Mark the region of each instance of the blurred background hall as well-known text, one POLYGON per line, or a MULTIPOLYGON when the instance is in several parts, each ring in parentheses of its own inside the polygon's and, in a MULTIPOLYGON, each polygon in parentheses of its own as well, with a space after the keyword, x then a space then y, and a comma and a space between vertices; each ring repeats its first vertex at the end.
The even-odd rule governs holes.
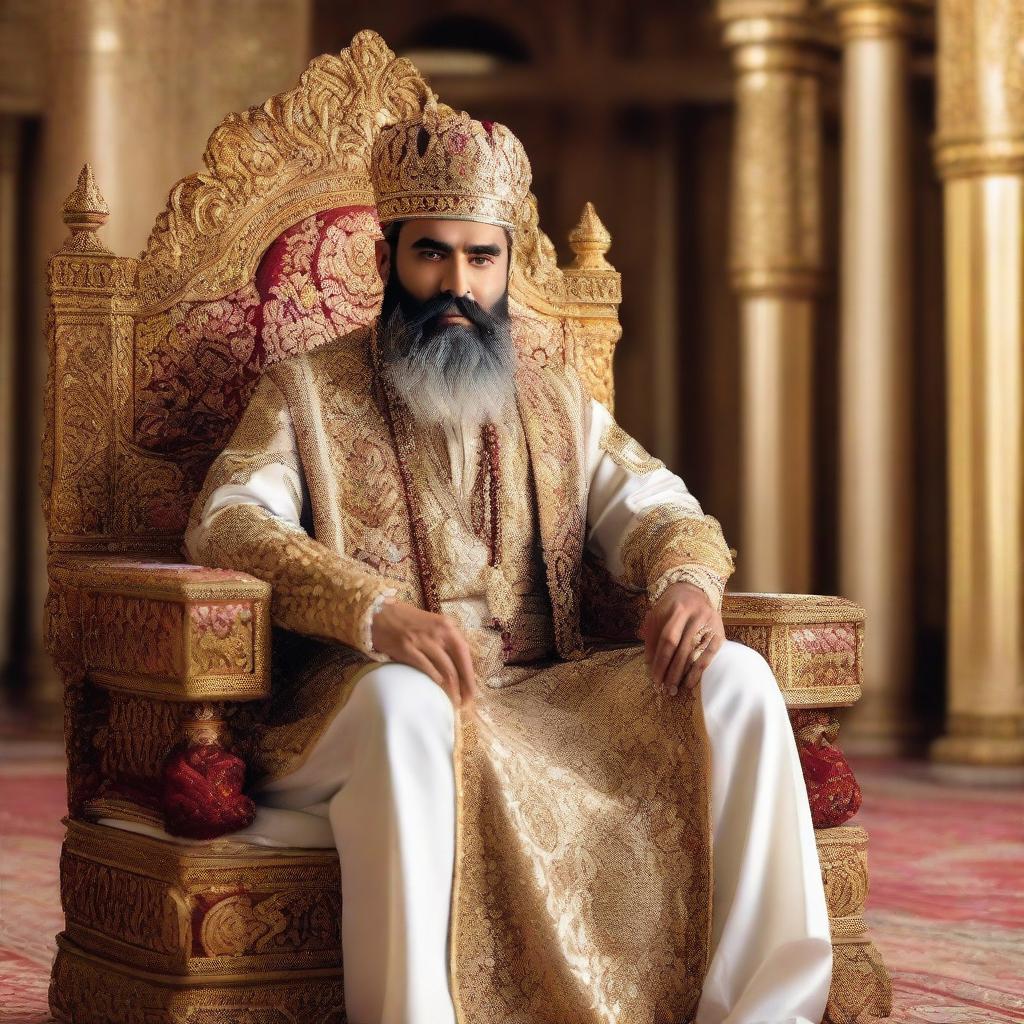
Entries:
MULTIPOLYGON (((928 801, 936 815, 955 798, 966 828, 980 799, 1018 851, 1024 756, 1024 226, 1024 15, 1017 0, 695 0, 431 0, 0 0, 0 742, 49 737, 58 763, 62 685, 44 648, 45 534, 37 482, 46 362, 45 262, 67 233, 60 210, 86 160, 111 210, 101 237, 116 254, 139 253, 174 181, 200 167, 206 138, 222 117, 292 87, 312 55, 341 50, 358 30, 371 27, 424 73, 444 102, 510 125, 531 157, 542 225, 567 264, 567 236, 589 199, 612 235, 609 260, 623 275, 622 338, 616 352, 616 416, 625 428, 681 475, 739 552, 732 590, 840 594, 868 610, 863 698, 845 717, 840 743, 865 769, 868 813, 874 784, 902 859, 907 855, 898 822, 928 801)), ((988 1016, 906 1016, 905 1020, 1024 1020, 1024 991, 1003 979, 990 984, 988 1016)), ((895 899, 906 881, 883 873, 879 886, 895 899)), ((1019 893, 1008 927, 1024 925, 1019 893)))

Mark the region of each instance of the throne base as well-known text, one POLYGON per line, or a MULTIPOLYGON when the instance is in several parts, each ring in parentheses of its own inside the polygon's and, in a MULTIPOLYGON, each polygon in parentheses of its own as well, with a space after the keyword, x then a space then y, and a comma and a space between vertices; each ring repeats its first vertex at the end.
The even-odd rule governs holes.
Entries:
POLYGON ((229 976, 217 975, 188 979, 141 971, 84 952, 63 933, 58 938, 58 950, 51 981, 50 1011, 59 1024, 173 1024, 222 1024, 226 1021, 268 1024, 346 1024, 341 970, 314 970, 273 973, 240 973, 229 976))
POLYGON ((849 1024, 891 1015, 892 990, 890 977, 879 952, 871 939, 863 916, 868 889, 867 832, 854 824, 817 829, 816 838, 833 940, 833 978, 823 1024, 849 1024))
MULTIPOLYGON (((275 850, 223 840, 184 846, 101 825, 70 821, 62 855, 61 883, 67 926, 59 937, 50 990, 50 1013, 61 1024, 218 1024, 227 1019, 257 1024, 345 1024, 340 934, 341 900, 339 864, 333 851, 275 850)), ((834 974, 824 1024, 847 1024, 890 1013, 892 989, 880 956, 871 941, 862 917, 867 890, 866 832, 855 825, 815 831, 834 941, 834 974)))

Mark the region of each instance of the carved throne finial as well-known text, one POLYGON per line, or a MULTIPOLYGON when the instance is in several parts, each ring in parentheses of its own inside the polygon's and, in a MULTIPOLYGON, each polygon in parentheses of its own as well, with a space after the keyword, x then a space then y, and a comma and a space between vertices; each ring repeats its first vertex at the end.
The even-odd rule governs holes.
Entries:
POLYGON ((91 164, 85 163, 79 175, 76 187, 64 202, 63 219, 71 232, 62 247, 62 251, 91 252, 109 255, 110 251, 99 239, 95 233, 106 223, 109 216, 109 208, 96 183, 91 164))
POLYGON ((604 257, 611 245, 611 235, 598 217, 592 202, 588 201, 585 205, 579 221, 569 234, 569 244, 576 257, 571 265, 572 269, 610 271, 614 269, 604 257))

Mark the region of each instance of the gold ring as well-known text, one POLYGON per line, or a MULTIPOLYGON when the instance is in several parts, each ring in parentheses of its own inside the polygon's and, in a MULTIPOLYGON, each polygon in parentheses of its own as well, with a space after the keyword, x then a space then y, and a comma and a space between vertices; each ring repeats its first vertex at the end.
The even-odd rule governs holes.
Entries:
MULTIPOLYGON (((691 662, 697 661, 705 652, 717 634, 713 631, 709 631, 706 640, 702 643, 698 643, 695 647, 691 656, 691 662)), ((699 638, 704 636, 703 632, 697 635, 699 638)))

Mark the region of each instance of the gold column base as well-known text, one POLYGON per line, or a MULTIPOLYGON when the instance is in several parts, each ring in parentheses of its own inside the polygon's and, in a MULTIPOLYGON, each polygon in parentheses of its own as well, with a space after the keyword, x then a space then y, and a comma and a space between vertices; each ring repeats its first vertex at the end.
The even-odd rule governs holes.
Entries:
POLYGON ((949 715, 948 732, 932 744, 931 755, 934 762, 972 766, 1024 768, 1024 714, 972 714, 961 713, 949 715))
POLYGON ((1024 738, 1013 739, 997 737, 962 736, 948 735, 940 738, 933 743, 930 752, 931 759, 939 763, 965 766, 1019 768, 1024 776, 1024 738))

